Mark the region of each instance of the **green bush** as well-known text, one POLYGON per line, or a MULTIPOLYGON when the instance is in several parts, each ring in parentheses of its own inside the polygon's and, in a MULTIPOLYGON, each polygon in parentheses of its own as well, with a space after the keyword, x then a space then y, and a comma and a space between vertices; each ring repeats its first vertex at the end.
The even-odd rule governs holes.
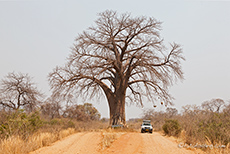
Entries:
POLYGON ((163 130, 166 135, 171 136, 179 136, 181 132, 181 130, 182 130, 180 125, 178 121, 176 120, 168 119, 170 120, 165 120, 165 123, 162 127, 163 130))
POLYGON ((9 114, 6 119, 6 121, 1 121, 0 128, 0 133, 1 137, 7 137, 13 135, 23 135, 21 136, 26 137, 31 133, 32 133, 38 129, 43 125, 43 121, 40 118, 40 116, 38 112, 37 112, 30 114, 25 113, 24 110, 18 110, 14 112, 9 114))

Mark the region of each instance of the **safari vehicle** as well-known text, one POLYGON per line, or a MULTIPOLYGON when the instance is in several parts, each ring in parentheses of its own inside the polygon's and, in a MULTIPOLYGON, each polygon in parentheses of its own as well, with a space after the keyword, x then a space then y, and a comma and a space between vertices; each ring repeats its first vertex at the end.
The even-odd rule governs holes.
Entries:
POLYGON ((143 122, 141 126, 141 133, 143 133, 147 132, 152 133, 153 127, 152 129, 151 121, 149 120, 143 120, 143 122))

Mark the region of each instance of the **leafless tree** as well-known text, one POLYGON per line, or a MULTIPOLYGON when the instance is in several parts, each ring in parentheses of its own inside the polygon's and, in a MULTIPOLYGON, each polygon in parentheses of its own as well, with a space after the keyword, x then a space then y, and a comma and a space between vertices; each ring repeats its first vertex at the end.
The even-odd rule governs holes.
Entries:
POLYGON ((40 102, 39 100, 42 98, 42 94, 39 91, 35 85, 31 80, 31 78, 28 74, 16 73, 12 72, 14 73, 10 73, 1 81, 0 90, 1 95, 0 98, 0 105, 11 110, 16 110, 22 108, 23 108, 29 111, 29 112, 33 111, 40 102))
POLYGON ((228 100, 226 104, 224 109, 223 110, 224 113, 229 117, 230 117, 230 101, 228 100))
POLYGON ((178 110, 175 108, 168 108, 166 109, 166 113, 169 119, 170 118, 171 118, 178 115, 178 110))
POLYGON ((224 106, 225 108, 225 101, 221 99, 217 98, 219 99, 211 99, 213 100, 203 102, 201 106, 202 106, 203 109, 208 110, 212 112, 219 112, 221 111, 224 106))
POLYGON ((50 98, 48 98, 41 106, 41 113, 47 117, 50 117, 51 119, 56 118, 60 118, 62 110, 63 109, 61 105, 61 102, 50 98))
POLYGON ((70 93, 68 96, 62 97, 60 93, 57 93, 53 94, 44 101, 41 105, 41 111, 43 115, 52 119, 54 118, 58 118, 62 117, 65 113, 66 112, 66 108, 69 108, 69 106, 72 106, 74 100, 74 98, 70 93))
POLYGON ((57 67, 49 75, 49 79, 51 87, 55 92, 61 92, 66 94, 74 92, 78 96, 84 96, 90 98, 97 96, 101 97, 104 92, 108 102, 110 111, 110 124, 116 124, 120 122, 125 123, 125 103, 130 102, 142 105, 143 96, 152 101, 159 97, 166 103, 172 104, 172 97, 167 90, 176 80, 183 79, 183 73, 181 67, 181 61, 184 60, 181 46, 175 43, 172 44, 168 50, 163 44, 163 39, 160 37, 161 23, 152 17, 147 17, 143 16, 137 17, 132 17, 129 13, 119 14, 117 12, 108 10, 99 14, 99 18, 95 21, 96 25, 88 28, 88 30, 77 36, 75 43, 66 65, 62 67, 57 67))

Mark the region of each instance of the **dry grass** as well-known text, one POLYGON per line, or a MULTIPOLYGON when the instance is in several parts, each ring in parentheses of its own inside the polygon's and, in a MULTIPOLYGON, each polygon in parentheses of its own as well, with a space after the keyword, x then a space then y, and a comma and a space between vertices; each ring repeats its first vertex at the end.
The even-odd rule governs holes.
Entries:
MULTIPOLYGON (((213 154, 230 154, 230 145, 228 142, 227 146, 222 145, 221 143, 217 143, 213 145, 210 139, 206 136, 206 141, 204 142, 205 143, 199 142, 195 144, 185 144, 185 145, 184 149, 185 148, 189 150, 196 151, 196 150, 200 151, 197 153, 201 153, 204 152, 202 153, 213 154), (200 145, 202 147, 195 148, 193 147, 196 145, 200 145), (223 147, 220 146, 225 146, 223 147), (208 147, 205 147, 206 146, 208 147)), ((188 139, 186 135, 186 132, 183 130, 180 135, 179 138, 177 138, 173 137, 173 138, 178 144, 181 143, 187 143, 185 142, 189 140, 188 139)), ((191 139, 193 139, 192 137, 191 139)))
POLYGON ((59 139, 65 138, 66 137, 70 135, 75 133, 76 132, 75 129, 71 128, 69 128, 64 130, 63 130, 59 132, 59 139))
MULTIPOLYGON (((24 132, 22 133, 18 133, 21 131, 16 131, 14 132, 10 135, 6 133, 0 136, 0 154, 25 154, 45 146, 49 146, 50 145, 56 141, 64 138, 74 133, 82 131, 98 131, 105 128, 109 124, 96 121, 83 122, 77 121, 73 121, 69 119, 63 119, 65 118, 61 119, 51 119, 43 120, 43 126, 38 128, 35 125, 36 131, 31 131, 26 129, 20 132, 24 132)), ((15 128, 16 130, 20 130, 17 126, 16 124, 15 128)))
POLYGON ((45 146, 49 146, 50 145, 56 141, 60 139, 64 138, 74 133, 75 133, 75 129, 71 128, 67 128, 69 129, 62 130, 58 132, 43 132, 35 134, 31 136, 26 140, 22 140, 22 138, 18 136, 12 136, 8 138, 1 141, 0 149, 0 153, 3 154, 23 154, 28 153, 35 150, 45 146))
POLYGON ((118 134, 113 132, 101 132, 102 137, 101 146, 101 150, 103 150, 109 147, 110 147, 111 144, 118 138, 118 134))
POLYGON ((26 152, 23 147, 24 147, 24 141, 22 139, 21 140, 19 136, 12 136, 8 138, 9 139, 4 140, 1 142, 0 153, 3 154, 19 154, 26 153, 26 152))

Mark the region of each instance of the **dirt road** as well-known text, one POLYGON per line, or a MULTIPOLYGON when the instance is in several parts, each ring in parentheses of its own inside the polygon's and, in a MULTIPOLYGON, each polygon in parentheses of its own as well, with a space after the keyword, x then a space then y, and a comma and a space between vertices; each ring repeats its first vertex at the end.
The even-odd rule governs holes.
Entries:
POLYGON ((29 154, 198 154, 198 152, 194 151, 187 150, 182 148, 178 148, 178 143, 163 136, 158 133, 149 134, 133 133, 124 133, 117 138, 111 145, 111 146, 102 150, 102 145, 101 147, 102 139, 102 132, 84 132, 82 133, 78 133, 70 136, 62 140, 55 143, 51 146, 42 148, 29 154))

